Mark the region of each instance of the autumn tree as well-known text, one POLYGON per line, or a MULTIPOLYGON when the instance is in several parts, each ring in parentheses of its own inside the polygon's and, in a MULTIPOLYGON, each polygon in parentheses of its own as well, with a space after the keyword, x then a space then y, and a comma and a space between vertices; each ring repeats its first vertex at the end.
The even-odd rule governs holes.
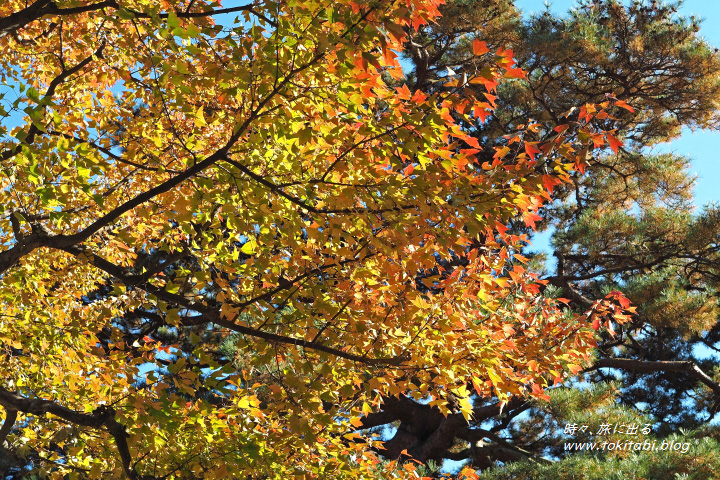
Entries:
MULTIPOLYGON (((415 476, 413 463, 380 463, 375 451, 396 451, 355 431, 405 399, 422 400, 442 428, 466 428, 474 414, 471 395, 500 398, 509 412, 527 397, 548 398, 544 389, 587 364, 597 328, 626 320, 626 299, 613 291, 576 316, 555 299, 539 295, 541 287, 519 253, 525 236, 506 227, 516 221, 533 226, 545 200, 587 165, 587 152, 596 145, 621 143, 606 123, 629 107, 618 97, 577 104, 578 111, 555 126, 515 125, 490 145, 468 131, 498 109, 498 83, 525 76, 508 48, 473 37, 470 48, 479 68, 462 76, 444 75, 427 87, 405 77, 395 54, 439 16, 439 2, 266 1, 226 5, 211 0, 17 1, 0 4, 0 72, 4 85, 0 147, 0 340, 5 358, 0 386, 2 465, 6 477, 93 478, 371 478, 415 476)), ((425 459, 444 456, 448 443, 428 440, 396 452, 425 459)))
MULTIPOLYGON (((692 201, 692 180, 685 157, 654 151, 650 147, 678 136, 682 127, 716 128, 720 64, 716 50, 700 39, 697 19, 679 17, 677 4, 662 5, 656 2, 587 1, 561 19, 549 13, 522 20, 509 1, 450 2, 439 22, 410 33, 405 52, 414 67, 409 79, 429 92, 448 75, 461 79, 483 68, 481 61, 472 55, 472 38, 481 37, 491 45, 512 46, 519 66, 527 72, 527 79, 501 83, 497 109, 480 124, 463 124, 487 153, 502 145, 497 139, 532 118, 538 141, 543 141, 564 118, 584 114, 576 106, 601 100, 610 93, 626 103, 624 111, 604 120, 603 128, 617 133, 605 150, 588 151, 587 174, 573 173, 573 182, 553 188, 553 203, 540 210, 539 228, 554 227, 551 261, 544 264, 544 296, 568 298, 570 307, 579 313, 611 291, 622 290, 638 308, 630 323, 602 335, 596 359, 581 378, 586 382, 575 390, 571 382, 551 393, 548 404, 516 398, 506 404, 492 398, 475 398, 471 428, 462 423, 448 428, 448 418, 409 398, 386 403, 382 412, 370 415, 365 425, 379 428, 393 422, 400 427, 386 444, 420 444, 428 438, 443 435, 449 448, 432 460, 461 460, 478 469, 488 469, 502 461, 507 467, 486 472, 483 478, 675 478, 675 474, 710 478, 716 470, 717 430, 707 423, 715 418, 720 390, 716 375, 717 353, 717 261, 718 215, 716 206, 694 209, 692 201), (653 425, 647 439, 691 442, 694 450, 685 454, 663 452, 571 454, 564 450, 564 442, 597 440, 592 435, 563 432, 564 424, 587 424, 596 431, 602 422, 653 425), (553 466, 542 459, 564 459, 553 466)), ((511 233, 533 233, 523 222, 508 223, 511 233)), ((529 246, 526 251, 540 269, 545 257, 529 246)))

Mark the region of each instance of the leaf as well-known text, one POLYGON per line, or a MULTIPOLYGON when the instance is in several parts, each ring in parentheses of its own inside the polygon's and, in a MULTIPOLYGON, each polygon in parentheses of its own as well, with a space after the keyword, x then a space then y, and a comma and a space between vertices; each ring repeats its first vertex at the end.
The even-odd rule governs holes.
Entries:
POLYGON ((406 84, 401 85, 403 86, 397 88, 396 90, 398 94, 398 98, 402 100, 410 100, 411 98, 411 93, 409 89, 406 84))
POLYGON ((172 29, 179 28, 180 26, 180 21, 178 17, 175 12, 171 11, 168 15, 167 18, 167 22, 168 26, 172 29))
POLYGON ((256 240, 252 238, 251 238, 241 246, 241 252, 247 255, 252 255, 255 253, 257 246, 256 240))
POLYGON ((536 227, 535 222, 541 220, 542 218, 541 216, 535 213, 531 212, 525 212, 522 216, 524 221, 527 226, 532 228, 533 229, 537 228, 536 227))
POLYGON ((513 68, 515 69, 509 69, 505 72, 504 77, 508 78, 527 79, 527 72, 522 69, 518 68, 513 68))
POLYGON ((41 98, 39 93, 35 88, 31 87, 26 90, 26 93, 29 99, 36 103, 40 103, 41 98))
POLYGON ((615 100, 614 105, 625 109, 634 114, 635 110, 635 109, 622 100, 615 100))
POLYGON ((197 127, 202 127, 207 125, 207 123, 204 116, 203 107, 200 107, 195 113, 195 117, 194 122, 197 127))
POLYGON ((474 39, 473 44, 473 51, 474 55, 479 56, 483 55, 488 52, 489 52, 489 48, 487 46, 485 41, 481 41, 478 39, 474 39))
POLYGON ((606 139, 613 152, 617 153, 620 146, 621 148, 624 144, 623 142, 619 140, 614 136, 610 134, 606 134, 606 139))
POLYGON ((538 153, 542 153, 542 151, 538 148, 537 147, 537 142, 525 142, 525 150, 529 157, 530 156, 531 160, 535 160, 535 155, 538 153))

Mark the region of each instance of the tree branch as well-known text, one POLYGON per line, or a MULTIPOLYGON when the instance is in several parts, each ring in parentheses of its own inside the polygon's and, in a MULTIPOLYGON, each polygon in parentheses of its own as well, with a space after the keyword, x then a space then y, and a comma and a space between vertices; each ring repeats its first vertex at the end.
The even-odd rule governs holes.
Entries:
MULTIPOLYGON (((116 0, 106 0, 98 3, 74 7, 62 8, 58 7, 53 0, 39 0, 27 7, 6 17, 0 19, 0 37, 23 28, 29 24, 46 16, 65 16, 97 11, 106 8, 112 8, 116 10, 121 8, 116 0)), ((240 12, 249 12, 276 28, 278 24, 255 9, 254 4, 196 12, 177 10, 172 13, 179 18, 198 18, 240 12)), ((151 18, 150 14, 143 12, 125 9, 138 18, 151 18)), ((157 17, 165 19, 169 17, 170 13, 158 13, 157 17)))
POLYGON ((52 2, 52 0, 39 0, 25 8, 6 17, 0 19, 0 37, 12 32, 44 16, 47 12, 48 7, 52 2))
POLYGON ((502 447, 522 456, 534 462, 553 463, 551 460, 541 457, 537 458, 531 453, 510 443, 495 433, 484 429, 471 429, 469 428, 461 432, 460 431, 458 436, 473 443, 483 439, 489 439, 496 443, 502 447))
MULTIPOLYGON (((58 248, 79 258, 83 258, 91 264, 126 284, 135 286, 155 296, 159 299, 200 313, 200 315, 186 317, 186 326, 213 323, 226 328, 234 332, 275 343, 298 346, 308 349, 328 353, 334 356, 369 365, 386 366, 400 366, 408 359, 404 356, 373 358, 344 351, 340 349, 326 346, 321 343, 268 332, 236 323, 223 317, 219 308, 194 303, 182 295, 174 294, 146 282, 143 275, 128 275, 124 269, 80 247, 74 246, 58 248)), ((360 260, 355 258, 328 265, 317 267, 295 277, 283 285, 252 299, 235 306, 241 308, 261 300, 269 298, 276 293, 287 288, 297 282, 314 274, 320 273, 325 269, 360 260)), ((368 255, 360 259, 368 258, 373 255, 368 255)))
MULTIPOLYGON (((115 420, 115 410, 106 406, 100 406, 90 413, 82 413, 75 411, 49 400, 25 398, 0 386, 0 403, 8 412, 12 411, 41 416, 51 414, 76 425, 97 429, 104 429, 110 433, 115 441, 125 474, 131 480, 157 480, 154 476, 139 475, 132 467, 132 459, 127 441, 128 435, 124 426, 115 420)), ((7 419, 0 432, 6 429, 7 419)))
POLYGON ((8 435, 12 429, 17 419, 17 415, 18 413, 16 409, 12 408, 6 406, 6 416, 2 426, 0 429, 0 451, 3 447, 3 445, 8 435))
MULTIPOLYGON (((40 101, 40 106, 50 102, 57 88, 68 78, 73 75, 92 62, 94 58, 103 56, 101 55, 106 45, 103 43, 91 55, 87 57, 70 69, 65 69, 51 81, 43 97, 40 101)), ((0 154, 0 162, 7 160, 18 154, 21 150, 22 144, 30 145, 34 142, 35 136, 41 131, 33 122, 28 129, 24 140, 14 147, 7 149, 0 154)))
POLYGON ((716 395, 720 396, 720 384, 716 382, 709 376, 693 361, 650 361, 619 358, 604 358, 596 361, 595 364, 584 371, 591 371, 603 368, 614 368, 641 373, 666 372, 674 372, 683 373, 699 381, 709 387, 716 395))

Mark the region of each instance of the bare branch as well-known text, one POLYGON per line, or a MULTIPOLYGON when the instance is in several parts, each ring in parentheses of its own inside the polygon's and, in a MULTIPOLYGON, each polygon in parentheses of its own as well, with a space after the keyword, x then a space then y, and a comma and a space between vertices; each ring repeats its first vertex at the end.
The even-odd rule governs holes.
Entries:
POLYGON ((683 373, 699 381, 707 386, 713 391, 715 395, 720 395, 720 384, 716 382, 709 376, 693 361, 650 361, 619 358, 604 358, 596 361, 593 366, 584 371, 591 371, 603 368, 614 368, 641 373, 668 372, 674 372, 683 373))

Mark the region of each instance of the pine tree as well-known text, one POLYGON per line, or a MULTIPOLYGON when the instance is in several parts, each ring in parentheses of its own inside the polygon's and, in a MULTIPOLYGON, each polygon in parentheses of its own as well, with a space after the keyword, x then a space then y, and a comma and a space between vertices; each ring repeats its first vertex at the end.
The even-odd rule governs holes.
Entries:
MULTIPOLYGON (((493 398, 476 398, 472 425, 455 427, 454 444, 443 454, 445 459, 467 462, 473 469, 488 470, 481 478, 505 479, 646 478, 716 478, 718 429, 708 424, 720 407, 720 378, 715 374, 717 358, 706 354, 719 348, 718 303, 720 212, 715 206, 694 209, 688 158, 658 152, 651 147, 679 136, 682 127, 717 128, 720 93, 720 61, 717 50, 700 39, 698 19, 679 16, 679 4, 637 1, 628 5, 612 0, 585 1, 561 19, 548 12, 522 20, 509 2, 483 0, 450 2, 438 25, 424 27, 405 44, 417 87, 443 89, 440 80, 482 72, 485 65, 470 53, 473 39, 480 38, 492 48, 511 48, 528 77, 499 84, 498 103, 504 107, 478 125, 465 125, 491 155, 505 144, 499 139, 530 119, 538 141, 550 137, 554 126, 581 115, 580 106, 614 95, 626 109, 622 114, 603 119, 603 127, 617 134, 611 143, 587 151, 589 175, 576 175, 572 186, 557 186, 553 193, 554 203, 543 210, 539 229, 554 228, 551 259, 529 246, 526 252, 546 271, 544 296, 568 298, 570 309, 581 313, 612 291, 623 291, 638 309, 631 322, 601 335, 596 358, 575 381, 556 388, 548 403, 515 399, 504 405, 493 398), (610 440, 596 435, 574 436, 564 431, 564 425, 584 425, 597 431, 600 422, 616 425, 649 424, 653 430, 643 437, 660 445, 666 440, 691 445, 690 452, 604 451, 574 453, 564 449, 568 442, 610 440)), ((447 431, 449 420, 434 420, 430 410, 405 398, 386 402, 384 411, 367 420, 367 426, 385 425, 394 420, 399 427, 386 445, 407 444, 408 435, 421 442, 447 431)), ((532 234, 532 230, 520 221, 509 225, 514 232, 532 234)), ((640 437, 615 435, 614 440, 635 440, 640 437)), ((389 448, 391 458, 400 450, 389 448)))

